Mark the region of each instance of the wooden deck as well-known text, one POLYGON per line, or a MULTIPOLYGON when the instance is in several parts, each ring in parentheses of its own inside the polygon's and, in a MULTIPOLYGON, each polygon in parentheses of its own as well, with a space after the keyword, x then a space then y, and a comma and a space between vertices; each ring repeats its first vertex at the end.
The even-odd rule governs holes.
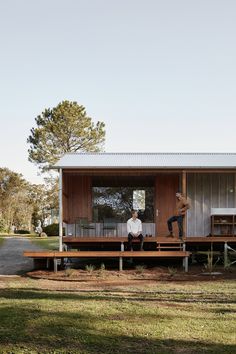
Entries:
MULTIPOLYGON (((173 244, 181 244, 186 243, 184 244, 200 243, 198 244, 205 243, 226 243, 224 242, 236 243, 236 236, 213 236, 215 237, 210 236, 206 237, 207 236, 199 236, 197 237, 188 237, 183 239, 183 242, 177 238, 165 237, 144 237, 144 243, 149 243, 166 244, 164 243, 173 244)), ((123 236, 111 237, 85 237, 87 236, 79 237, 75 237, 71 236, 69 237, 63 237, 63 243, 68 244, 92 243, 128 243, 128 238, 123 236)), ((139 240, 134 240, 134 242, 139 242, 139 240)))
MULTIPOLYGON (((84 245, 90 245, 92 244, 96 246, 101 245, 116 244, 120 245, 120 250, 125 252, 125 244, 127 247, 128 241, 128 237, 63 237, 63 243, 67 245, 68 249, 78 248, 84 245)), ((166 238, 160 239, 156 237, 144 237, 144 244, 152 244, 152 248, 160 251, 163 250, 183 250, 184 246, 184 242, 178 239, 166 238)), ((135 239, 131 242, 134 244, 139 244, 141 240, 135 239)), ((150 246, 149 249, 150 252, 150 246)))
MULTIPOLYGON (((236 240, 236 236, 208 236, 210 237, 202 236, 196 237, 188 237, 183 239, 183 242, 177 238, 161 237, 144 237, 144 245, 145 249, 149 252, 155 249, 158 251, 190 251, 191 253, 195 253, 200 250, 202 246, 202 251, 215 250, 215 249, 224 253, 224 265, 226 265, 227 261, 229 246, 235 248, 236 240), (145 247, 145 245, 150 244, 150 247, 145 247)), ((128 241, 127 237, 123 237, 64 237, 63 241, 70 249, 82 247, 82 245, 86 245, 88 249, 90 244, 99 245, 109 245, 116 244, 120 245, 120 250, 124 251, 128 241)), ((134 242, 140 242, 138 240, 134 242)))
POLYGON ((187 237, 185 240, 186 243, 200 243, 198 244, 205 243, 222 243, 229 242, 236 243, 236 237, 234 236, 212 236, 204 237, 201 236, 197 237, 187 237))
MULTIPOLYGON (((127 243, 129 238, 121 236, 113 237, 95 237, 81 236, 73 237, 69 236, 71 237, 63 237, 63 243, 71 244, 76 243, 120 243, 122 242, 127 243)), ((184 242, 180 240, 176 238, 161 237, 163 238, 157 237, 144 237, 144 243, 170 243, 182 243, 184 242)), ((135 240, 134 238, 133 242, 140 242, 139 239, 135 240)))
MULTIPOLYGON (((54 270, 57 271, 57 260, 67 258, 119 258, 119 270, 123 269, 123 258, 147 258, 151 257, 162 258, 182 258, 185 271, 188 271, 188 259, 195 246, 210 244, 213 251, 213 245, 219 245, 224 251, 224 264, 227 265, 227 260, 228 244, 232 244, 236 243, 236 237, 227 236, 221 237, 204 237, 200 236, 198 237, 188 237, 182 241, 177 238, 159 237, 144 237, 144 244, 154 244, 154 250, 136 251, 126 251, 124 245, 128 243, 127 237, 63 237, 63 243, 69 246, 71 250, 63 251, 62 252, 56 251, 24 251, 24 257, 30 257, 34 259, 47 259, 47 264, 49 259, 53 259, 54 263, 54 270), (87 245, 96 244, 115 244, 115 243, 120 245, 120 250, 78 250, 72 250, 82 244, 87 245), (191 250, 191 245, 193 246, 191 250)), ((137 240, 138 244, 141 241, 137 240)))

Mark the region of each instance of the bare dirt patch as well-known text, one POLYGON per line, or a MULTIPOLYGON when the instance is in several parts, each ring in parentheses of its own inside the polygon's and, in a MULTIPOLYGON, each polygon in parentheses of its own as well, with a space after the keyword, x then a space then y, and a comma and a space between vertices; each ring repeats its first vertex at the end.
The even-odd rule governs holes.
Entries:
POLYGON ((216 281, 228 279, 236 279, 236 270, 226 271, 220 269, 220 275, 203 275, 201 267, 196 268, 187 273, 178 270, 174 275, 169 272, 167 268, 157 267, 158 268, 146 269, 140 274, 137 270, 127 270, 122 272, 111 270, 95 270, 90 273, 87 271, 79 269, 74 269, 69 272, 62 270, 56 273, 49 271, 40 270, 27 273, 27 276, 34 279, 40 279, 45 281, 49 280, 52 287, 53 282, 59 283, 61 282, 72 288, 77 286, 81 289, 86 289, 86 288, 98 290, 105 289, 110 289, 115 287, 136 286, 148 287, 155 285, 159 282, 177 283, 180 284, 200 282, 216 281))

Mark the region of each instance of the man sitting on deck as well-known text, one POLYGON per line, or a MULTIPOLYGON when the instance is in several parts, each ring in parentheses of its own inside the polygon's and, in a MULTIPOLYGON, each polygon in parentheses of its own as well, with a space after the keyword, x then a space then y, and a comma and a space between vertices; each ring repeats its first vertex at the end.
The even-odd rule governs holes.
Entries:
POLYGON ((129 248, 132 252, 133 250, 132 243, 133 239, 139 239, 140 241, 140 249, 142 252, 143 248, 143 242, 142 227, 142 223, 140 219, 138 219, 138 213, 136 210, 132 210, 132 216, 127 222, 128 241, 129 248))
POLYGON ((178 192, 176 194, 176 210, 175 215, 169 218, 167 222, 169 233, 168 237, 174 237, 172 225, 172 223, 177 221, 178 225, 179 233, 179 237, 181 241, 183 237, 183 220, 187 210, 191 207, 190 206, 186 198, 183 197, 182 193, 178 192))

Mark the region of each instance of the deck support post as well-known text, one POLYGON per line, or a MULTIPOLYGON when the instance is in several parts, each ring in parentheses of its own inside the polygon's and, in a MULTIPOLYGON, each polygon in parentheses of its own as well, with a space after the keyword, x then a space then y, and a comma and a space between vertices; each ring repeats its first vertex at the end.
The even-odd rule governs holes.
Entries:
POLYGON ((46 260, 46 269, 49 269, 50 261, 50 259, 48 257, 46 260))
POLYGON ((62 170, 60 167, 59 172, 59 251, 61 252, 63 247, 62 243, 63 231, 63 211, 62 192, 62 170))
MULTIPOLYGON (((186 273, 187 271, 188 273, 188 256, 186 256, 185 258, 184 256, 183 263, 183 267, 186 273)), ((186 244, 184 241, 183 246, 183 250, 185 253, 186 249, 186 244)))
POLYGON ((123 259, 120 255, 119 260, 119 271, 122 271, 123 269, 123 259))
MULTIPOLYGON (((187 199, 187 176, 186 171, 182 171, 182 192, 186 199, 187 199)), ((187 230, 187 212, 185 216, 183 219, 183 233, 186 238, 187 230)))
POLYGON ((124 250, 124 242, 121 242, 121 252, 125 251, 124 250))
MULTIPOLYGON (((186 245, 184 242, 182 245, 182 249, 185 253, 186 249, 186 245)), ((185 266, 185 259, 183 259, 183 269, 185 266)))
POLYGON ((57 258, 55 258, 53 259, 54 267, 54 272, 57 273, 57 258))
POLYGON ((184 259, 184 268, 185 272, 188 272, 188 259, 187 255, 184 259))
POLYGON ((226 241, 224 244, 224 268, 227 268, 228 262, 228 246, 226 241))

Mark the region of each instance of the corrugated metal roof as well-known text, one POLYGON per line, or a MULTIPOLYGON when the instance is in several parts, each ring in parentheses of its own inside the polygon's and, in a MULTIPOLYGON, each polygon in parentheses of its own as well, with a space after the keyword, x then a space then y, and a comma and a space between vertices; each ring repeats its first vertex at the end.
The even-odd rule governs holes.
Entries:
POLYGON ((74 168, 76 169, 89 168, 148 168, 201 168, 236 168, 236 153, 67 153, 55 164, 54 168, 74 168))

